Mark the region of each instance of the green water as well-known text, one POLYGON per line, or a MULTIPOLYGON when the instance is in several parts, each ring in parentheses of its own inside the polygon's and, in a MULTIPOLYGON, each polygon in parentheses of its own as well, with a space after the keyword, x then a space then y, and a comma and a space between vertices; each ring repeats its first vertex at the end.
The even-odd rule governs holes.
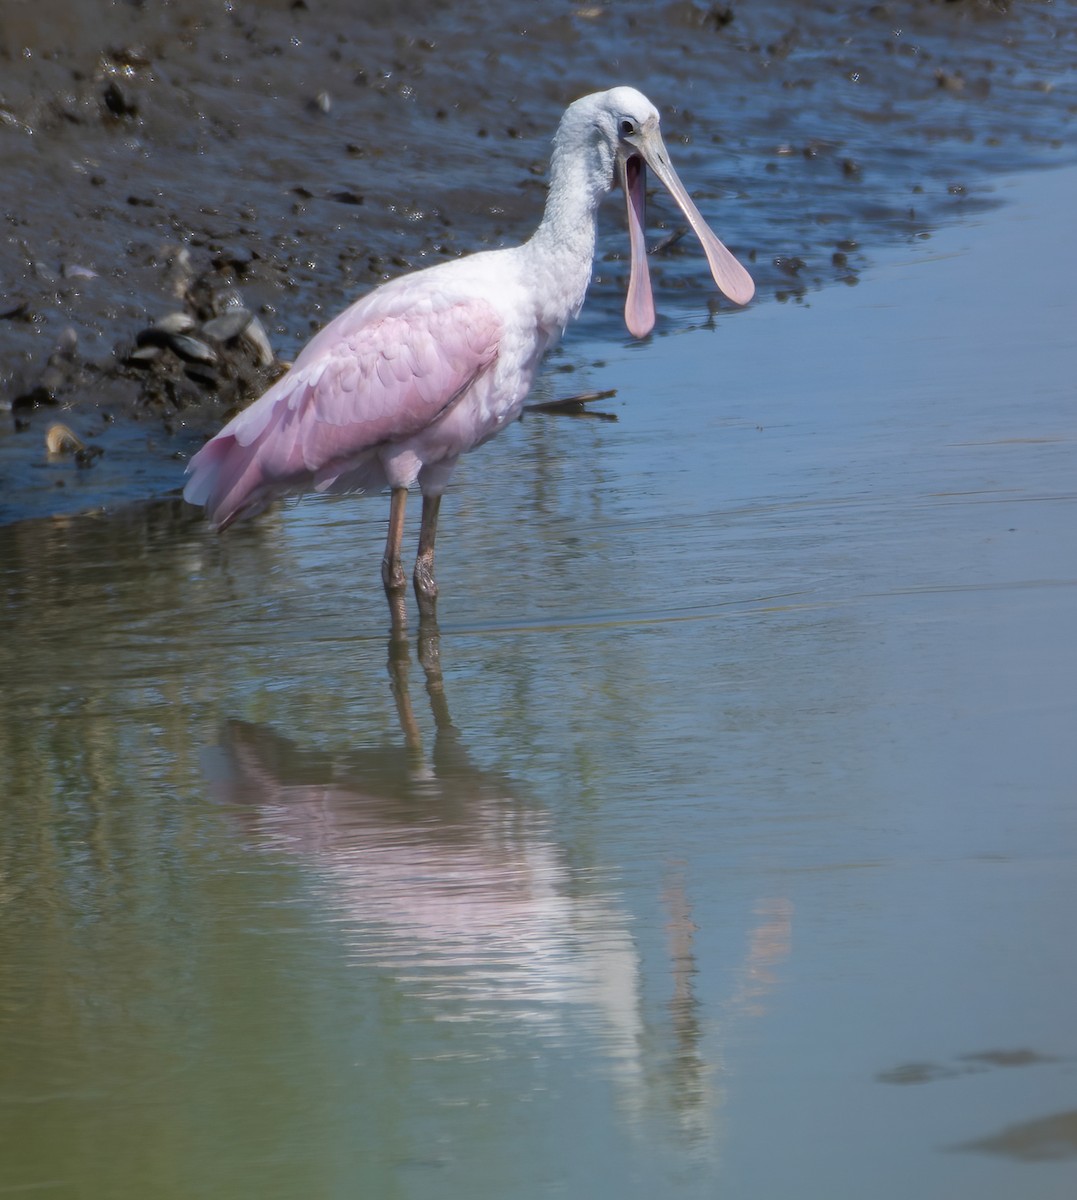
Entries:
POLYGON ((442 512, 440 634, 391 646, 377 569, 386 516, 383 502, 305 502, 217 540, 176 503, 0 530, 3 607, 0 661, 0 1194, 86 1197, 1071 1196, 1077 1165, 1075 993, 1077 639, 1071 278, 1033 250, 1073 180, 1047 174, 1013 187, 1014 206, 902 255, 859 286, 625 349, 595 346, 594 385, 617 387, 616 423, 531 418, 470 458, 442 512), (990 288, 1012 280, 1005 306, 990 288))

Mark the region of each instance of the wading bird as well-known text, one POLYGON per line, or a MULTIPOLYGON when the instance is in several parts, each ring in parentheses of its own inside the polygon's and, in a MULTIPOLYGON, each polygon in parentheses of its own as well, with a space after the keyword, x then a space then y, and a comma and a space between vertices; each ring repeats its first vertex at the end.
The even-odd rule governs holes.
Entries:
POLYGON ((707 226, 672 167, 660 133, 658 111, 638 90, 621 87, 580 98, 566 109, 554 138, 545 215, 534 235, 521 246, 477 253, 386 282, 337 316, 306 345, 287 374, 211 439, 190 461, 184 495, 191 504, 203 505, 217 530, 262 510, 277 496, 308 491, 339 493, 391 490, 390 518, 382 574, 394 626, 404 626, 406 583, 401 550, 407 492, 417 481, 424 499, 413 585, 422 618, 435 613, 434 545, 441 497, 460 454, 484 443, 519 416, 541 359, 581 308, 592 272, 598 204, 617 182, 627 198, 631 266, 624 319, 631 334, 643 338, 653 327, 655 315, 644 245, 646 167, 650 167, 676 200, 700 241, 719 289, 737 304, 747 303, 755 292, 752 278, 707 226))

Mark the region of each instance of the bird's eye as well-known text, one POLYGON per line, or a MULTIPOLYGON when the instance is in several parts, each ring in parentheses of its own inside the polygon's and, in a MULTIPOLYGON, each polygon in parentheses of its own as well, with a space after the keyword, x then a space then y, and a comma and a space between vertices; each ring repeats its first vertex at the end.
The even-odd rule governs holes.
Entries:
POLYGON ((636 123, 632 120, 628 118, 623 118, 620 124, 620 132, 622 136, 629 136, 637 132, 637 128, 636 123))

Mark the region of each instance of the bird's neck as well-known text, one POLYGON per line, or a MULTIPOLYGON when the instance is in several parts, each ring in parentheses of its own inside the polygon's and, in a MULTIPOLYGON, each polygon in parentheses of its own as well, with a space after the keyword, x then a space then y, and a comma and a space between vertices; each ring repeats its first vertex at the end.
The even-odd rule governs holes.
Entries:
POLYGON ((611 168, 592 154, 570 153, 556 143, 551 161, 551 180, 544 214, 538 229, 522 249, 531 260, 531 268, 546 278, 547 286, 541 289, 552 310, 544 317, 561 328, 579 312, 591 277, 595 248, 598 205, 610 186, 611 168))

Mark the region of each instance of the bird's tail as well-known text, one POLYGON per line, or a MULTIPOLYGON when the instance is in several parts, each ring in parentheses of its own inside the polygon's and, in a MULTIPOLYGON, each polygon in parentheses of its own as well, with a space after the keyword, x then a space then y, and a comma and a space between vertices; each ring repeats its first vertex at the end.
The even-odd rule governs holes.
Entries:
POLYGON ((205 506, 207 519, 215 530, 223 530, 238 519, 255 515, 266 507, 281 490, 265 478, 258 455, 258 443, 242 447, 230 433, 223 431, 202 448, 191 460, 187 469, 188 476, 183 493, 189 504, 205 506))

